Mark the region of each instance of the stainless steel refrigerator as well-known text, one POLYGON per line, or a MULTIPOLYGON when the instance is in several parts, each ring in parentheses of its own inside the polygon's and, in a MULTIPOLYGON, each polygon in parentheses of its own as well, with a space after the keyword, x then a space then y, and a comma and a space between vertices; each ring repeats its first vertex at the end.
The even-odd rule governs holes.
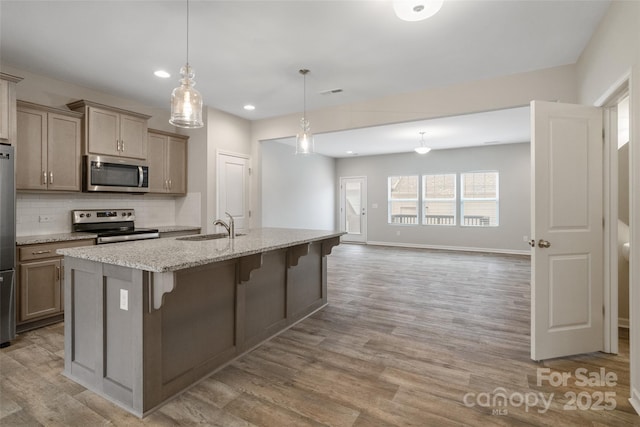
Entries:
POLYGON ((15 263, 16 209, 15 204, 14 147, 0 144, 0 347, 7 347, 15 337, 16 318, 15 313, 15 263))

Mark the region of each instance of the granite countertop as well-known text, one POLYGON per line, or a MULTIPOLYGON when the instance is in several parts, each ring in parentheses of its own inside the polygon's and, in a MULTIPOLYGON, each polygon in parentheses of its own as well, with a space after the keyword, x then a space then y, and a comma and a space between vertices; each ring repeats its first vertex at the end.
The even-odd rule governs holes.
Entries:
POLYGON ((246 235, 237 236, 234 240, 226 238, 198 241, 189 241, 179 238, 170 238, 146 240, 78 248, 59 249, 57 253, 66 256, 154 272, 170 272, 268 251, 324 239, 341 236, 344 232, 332 231, 276 228, 262 228, 249 231, 246 235))
MULTIPOLYGON (((64 233, 40 235, 20 236, 16 237, 16 245, 19 246, 34 244, 60 242, 87 239, 96 239, 97 235, 94 233, 70 232, 68 233, 64 233)), ((164 225, 166 226, 146 227, 144 228, 154 228, 158 229, 160 233, 176 232, 185 231, 200 230, 201 226, 164 225)))
POLYGON ((48 234, 44 235, 22 236, 16 237, 16 245, 18 246, 34 244, 49 243, 61 242, 78 240, 89 239, 96 239, 97 235, 95 233, 69 232, 71 233, 48 234))

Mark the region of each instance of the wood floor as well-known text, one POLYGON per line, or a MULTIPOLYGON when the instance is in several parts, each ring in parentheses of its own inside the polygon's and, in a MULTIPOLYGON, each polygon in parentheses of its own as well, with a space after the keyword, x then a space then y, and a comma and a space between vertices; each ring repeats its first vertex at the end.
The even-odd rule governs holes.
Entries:
POLYGON ((63 376, 63 325, 59 324, 22 334, 11 346, 0 351, 0 426, 199 425, 234 426, 443 426, 456 425, 639 426, 640 419, 629 405, 629 338, 621 338, 619 356, 597 353, 537 363, 529 359, 529 258, 520 257, 348 245, 340 245, 329 258, 329 306, 221 370, 141 421, 128 413, 63 376), (601 368, 617 377, 615 386, 580 385, 575 374, 580 367, 590 374, 599 373, 601 368), (566 385, 553 386, 546 379, 538 386, 538 368, 550 368, 549 373, 571 373, 566 385), (547 411, 540 398, 551 403, 547 411), (614 405, 616 410, 595 409, 614 405))

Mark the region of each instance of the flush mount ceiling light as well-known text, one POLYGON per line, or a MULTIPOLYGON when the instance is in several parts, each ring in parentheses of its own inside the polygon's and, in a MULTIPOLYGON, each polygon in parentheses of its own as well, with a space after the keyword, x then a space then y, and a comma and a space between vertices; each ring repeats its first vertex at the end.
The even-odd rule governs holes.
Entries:
POLYGON ((307 69, 300 69, 299 72, 303 77, 303 115, 300 121, 301 132, 296 135, 296 155, 306 155, 314 153, 314 141, 313 136, 310 130, 310 124, 306 117, 306 76, 310 71, 307 69))
POLYGON ((414 149, 416 153, 421 154, 427 154, 430 150, 431 152, 431 148, 427 147, 425 142, 424 139, 424 133, 426 132, 420 132, 421 137, 420 140, 420 146, 419 146, 414 149))
POLYGON ((393 6, 397 17, 405 21, 420 21, 428 18, 436 14, 442 6, 444 0, 393 0, 393 6))
POLYGON ((169 123, 175 126, 185 128, 199 128, 203 126, 202 115, 203 100, 199 92, 193 87, 195 83, 194 79, 195 73, 189 64, 189 0, 187 0, 187 21, 186 54, 186 65, 179 70, 182 77, 180 80, 180 86, 175 88, 172 92, 171 97, 171 116, 169 123))
POLYGON ((154 73, 155 76, 161 78, 169 78, 171 75, 167 71, 163 70, 156 70, 154 73))

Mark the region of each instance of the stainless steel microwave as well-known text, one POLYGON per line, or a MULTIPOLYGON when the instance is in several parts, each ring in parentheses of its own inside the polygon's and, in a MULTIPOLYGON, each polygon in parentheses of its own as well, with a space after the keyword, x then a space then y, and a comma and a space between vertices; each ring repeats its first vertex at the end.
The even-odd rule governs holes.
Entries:
POLYGON ((98 155, 87 155, 83 164, 83 173, 84 177, 83 186, 83 191, 92 192, 123 192, 144 193, 149 191, 149 183, 148 179, 149 169, 148 163, 143 160, 128 159, 98 155))

